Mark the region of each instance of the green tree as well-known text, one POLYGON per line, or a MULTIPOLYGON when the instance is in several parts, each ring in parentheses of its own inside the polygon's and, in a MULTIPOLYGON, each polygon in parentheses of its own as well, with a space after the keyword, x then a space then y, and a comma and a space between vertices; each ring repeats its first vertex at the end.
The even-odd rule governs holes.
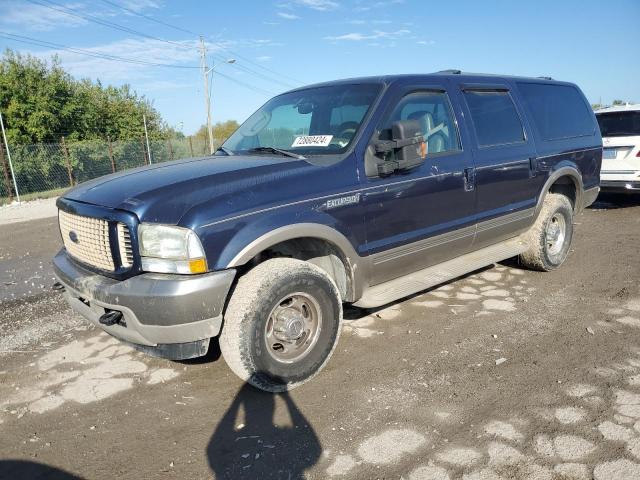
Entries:
MULTIPOLYGON (((213 137, 215 145, 221 145, 239 126, 238 122, 234 120, 228 120, 228 121, 216 123, 213 127, 213 137)), ((195 139, 200 142, 208 142, 207 125, 202 125, 198 131, 194 135, 195 139)))
POLYGON ((39 143, 58 143, 63 135, 70 141, 106 139, 132 140, 141 138, 144 134, 143 115, 146 116, 149 135, 152 139, 167 138, 169 131, 159 113, 144 96, 140 96, 127 85, 119 87, 103 86, 99 81, 95 83, 88 80, 77 80, 62 69, 58 58, 54 57, 49 62, 27 55, 22 55, 7 49, 0 61, 0 109, 5 117, 8 140, 11 144, 20 145, 39 143))
MULTIPOLYGON (((48 61, 6 50, 0 58, 0 110, 4 118, 18 184, 22 193, 37 192, 56 189, 111 172, 112 168, 106 138, 113 140, 112 151, 119 169, 139 166, 145 162, 141 140, 144 136, 143 116, 146 116, 148 131, 155 161, 161 161, 174 158, 177 153, 172 151, 166 140, 175 136, 175 132, 168 128, 159 113, 145 97, 139 95, 127 85, 119 87, 103 86, 101 82, 75 79, 61 67, 59 59, 55 57, 48 61), (66 148, 59 145, 64 135, 66 148), (70 179, 69 166, 72 172, 70 179)), ((8 196, 6 184, 0 184, 0 197, 8 196)))

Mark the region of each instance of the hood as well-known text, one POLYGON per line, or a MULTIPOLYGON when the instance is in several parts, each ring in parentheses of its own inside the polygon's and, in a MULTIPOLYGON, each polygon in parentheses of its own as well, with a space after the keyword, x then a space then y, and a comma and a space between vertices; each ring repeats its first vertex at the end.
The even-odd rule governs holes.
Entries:
POLYGON ((210 204, 221 199, 229 203, 229 198, 255 191, 265 184, 276 183, 280 180, 301 175, 305 172, 317 168, 307 161, 284 157, 233 155, 235 156, 216 156, 197 159, 189 159, 163 163, 126 171, 106 176, 81 184, 64 194, 66 199, 133 212, 142 221, 173 224, 178 224, 183 216, 196 205, 210 204))

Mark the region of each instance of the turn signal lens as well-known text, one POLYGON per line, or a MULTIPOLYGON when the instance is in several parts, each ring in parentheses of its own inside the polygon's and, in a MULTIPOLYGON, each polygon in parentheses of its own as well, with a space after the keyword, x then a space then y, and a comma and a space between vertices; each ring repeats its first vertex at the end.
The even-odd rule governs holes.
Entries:
POLYGON ((199 259, 189 260, 189 266, 190 272, 194 274, 201 273, 205 273, 207 270, 207 266, 206 261, 203 257, 199 259))

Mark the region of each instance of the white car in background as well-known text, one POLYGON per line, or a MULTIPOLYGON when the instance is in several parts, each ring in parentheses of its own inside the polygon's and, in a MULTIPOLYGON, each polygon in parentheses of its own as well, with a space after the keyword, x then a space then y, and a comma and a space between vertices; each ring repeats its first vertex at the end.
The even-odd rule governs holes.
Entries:
POLYGON ((603 157, 601 171, 601 190, 608 191, 627 192, 631 193, 635 192, 640 193, 640 104, 627 104, 600 109, 595 112, 600 128, 603 139, 603 157))

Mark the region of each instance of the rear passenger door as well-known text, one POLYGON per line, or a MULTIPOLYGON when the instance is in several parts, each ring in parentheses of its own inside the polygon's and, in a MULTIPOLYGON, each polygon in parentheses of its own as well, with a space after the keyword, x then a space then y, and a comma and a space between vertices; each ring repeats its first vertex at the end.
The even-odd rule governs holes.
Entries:
POLYGON ((507 84, 475 83, 461 86, 460 95, 464 98, 465 113, 472 138, 475 166, 477 230, 473 248, 479 248, 513 236, 530 226, 534 212, 537 188, 532 180, 535 175, 535 144, 521 109, 507 84))

